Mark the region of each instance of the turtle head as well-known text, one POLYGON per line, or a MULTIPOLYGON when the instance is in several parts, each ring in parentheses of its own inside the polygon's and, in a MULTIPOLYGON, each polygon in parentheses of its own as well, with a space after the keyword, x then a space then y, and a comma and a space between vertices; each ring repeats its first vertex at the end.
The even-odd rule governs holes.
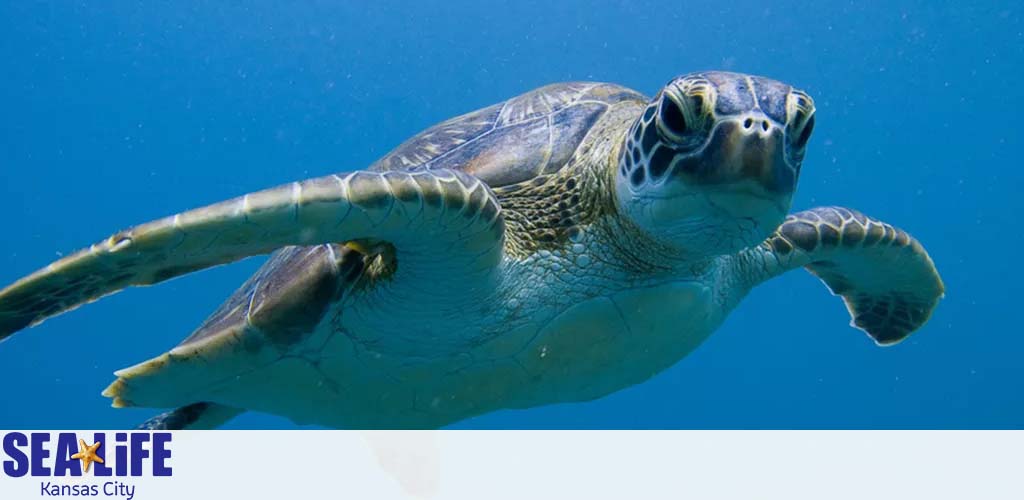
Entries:
POLYGON ((707 72, 677 77, 667 84, 650 103, 629 131, 620 150, 615 183, 620 210, 646 232, 684 250, 689 254, 718 255, 729 253, 760 243, 782 223, 789 208, 807 143, 814 124, 813 100, 805 93, 785 84, 764 78, 724 72, 707 72))

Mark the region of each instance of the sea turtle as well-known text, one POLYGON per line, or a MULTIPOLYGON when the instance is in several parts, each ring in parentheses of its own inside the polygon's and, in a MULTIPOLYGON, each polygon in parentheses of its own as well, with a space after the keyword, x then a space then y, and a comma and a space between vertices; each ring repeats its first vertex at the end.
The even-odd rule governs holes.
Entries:
POLYGON ((789 85, 761 77, 725 72, 704 72, 675 77, 652 98, 615 84, 575 82, 550 85, 436 125, 407 141, 366 169, 296 182, 136 226, 53 263, 0 292, 0 339, 55 315, 130 286, 147 285, 258 254, 277 253, 189 337, 171 351, 116 373, 117 379, 103 392, 116 406, 176 408, 144 423, 144 428, 210 428, 247 409, 283 415, 297 422, 347 428, 433 428, 494 410, 593 399, 646 380, 681 359, 709 336, 753 286, 791 269, 805 267, 844 300, 855 325, 881 345, 895 344, 926 322, 944 290, 930 256, 908 233, 849 208, 818 208, 787 215, 815 118, 812 98, 789 85))

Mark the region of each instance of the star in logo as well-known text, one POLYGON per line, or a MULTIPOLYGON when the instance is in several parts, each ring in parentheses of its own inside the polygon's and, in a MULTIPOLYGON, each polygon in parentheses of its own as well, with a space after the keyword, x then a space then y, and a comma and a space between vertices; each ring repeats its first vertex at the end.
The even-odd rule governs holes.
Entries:
POLYGON ((104 463, 104 459, 96 455, 96 450, 101 446, 102 442, 98 442, 87 446, 84 440, 79 439, 79 452, 71 456, 71 459, 77 459, 81 460, 81 464, 84 472, 88 473, 92 462, 104 463))

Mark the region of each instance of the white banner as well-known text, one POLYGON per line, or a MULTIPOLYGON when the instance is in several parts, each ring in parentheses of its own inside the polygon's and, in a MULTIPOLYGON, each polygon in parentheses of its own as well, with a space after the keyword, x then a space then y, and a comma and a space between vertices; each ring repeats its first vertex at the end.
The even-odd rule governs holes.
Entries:
POLYGON ((363 499, 376 498, 473 499, 679 499, 900 499, 1023 499, 1024 434, 1017 431, 195 431, 122 433, 87 431, 2 431, 0 499, 71 498, 89 497, 134 500, 167 499, 363 499), (90 472, 80 470, 90 460, 90 472))

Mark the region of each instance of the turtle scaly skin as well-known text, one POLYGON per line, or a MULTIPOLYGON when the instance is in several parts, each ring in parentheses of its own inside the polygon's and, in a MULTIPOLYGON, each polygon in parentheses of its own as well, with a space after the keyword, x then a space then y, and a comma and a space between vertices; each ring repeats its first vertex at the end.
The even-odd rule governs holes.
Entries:
POLYGON ((54 263, 0 291, 0 339, 54 315, 130 286, 146 285, 254 255, 275 252, 268 262, 188 338, 168 352, 119 372, 105 392, 115 406, 178 407, 143 424, 144 428, 201 428, 218 426, 246 409, 281 414, 297 422, 349 428, 442 426, 493 410, 593 399, 646 380, 684 357, 710 335, 753 286, 791 269, 805 267, 845 300, 855 325, 884 346, 900 341, 925 323, 943 293, 943 285, 925 249, 905 232, 851 209, 830 206, 787 215, 814 123, 814 105, 809 95, 777 81, 735 73, 705 72, 676 77, 651 99, 614 84, 579 82, 551 85, 437 125, 410 139, 365 170, 292 183, 137 226, 54 263))

